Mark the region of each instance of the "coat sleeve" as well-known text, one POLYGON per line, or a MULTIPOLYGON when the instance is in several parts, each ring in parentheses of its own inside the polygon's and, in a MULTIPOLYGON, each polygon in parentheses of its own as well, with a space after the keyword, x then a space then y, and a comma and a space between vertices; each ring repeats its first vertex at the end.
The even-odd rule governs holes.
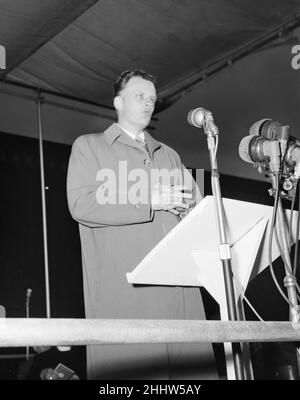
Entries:
POLYGON ((96 196, 100 183, 96 180, 97 174, 101 168, 101 160, 98 160, 85 136, 80 136, 73 144, 68 166, 67 183, 67 196, 69 209, 73 218, 80 223, 89 227, 103 227, 113 225, 115 226, 141 223, 151 221, 154 216, 149 204, 106 204, 99 204, 96 196))

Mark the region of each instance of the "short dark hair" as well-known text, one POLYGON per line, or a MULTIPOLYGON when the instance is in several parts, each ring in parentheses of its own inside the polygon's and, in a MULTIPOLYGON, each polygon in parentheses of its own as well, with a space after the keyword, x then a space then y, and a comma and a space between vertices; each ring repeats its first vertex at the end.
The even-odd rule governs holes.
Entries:
POLYGON ((125 87, 128 82, 132 77, 137 76, 142 78, 151 82, 155 85, 156 81, 156 77, 152 75, 141 69, 137 69, 133 70, 129 70, 123 71, 117 79, 113 86, 113 97, 114 97, 118 96, 121 90, 125 87))

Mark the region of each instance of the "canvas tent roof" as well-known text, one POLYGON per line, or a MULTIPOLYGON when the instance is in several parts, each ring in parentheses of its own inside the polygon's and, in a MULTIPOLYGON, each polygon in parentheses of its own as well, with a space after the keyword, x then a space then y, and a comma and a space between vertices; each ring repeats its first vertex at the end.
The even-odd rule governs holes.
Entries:
POLYGON ((248 0, 74 0, 0 0, 0 44, 6 47, 7 61, 6 69, 0 71, 0 79, 15 85, 24 85, 106 106, 111 106, 112 83, 122 70, 134 68, 143 68, 157 76, 160 101, 158 107, 165 108, 202 79, 238 58, 275 39, 300 25, 300 2, 296 0, 266 0, 259 2, 248 0))

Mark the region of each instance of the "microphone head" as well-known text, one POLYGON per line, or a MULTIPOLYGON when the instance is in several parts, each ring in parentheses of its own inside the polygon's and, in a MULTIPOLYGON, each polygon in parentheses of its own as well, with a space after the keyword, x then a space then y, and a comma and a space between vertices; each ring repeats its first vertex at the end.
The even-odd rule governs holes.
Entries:
POLYGON ((270 140, 279 140, 286 141, 288 140, 290 136, 289 131, 289 127, 288 125, 284 125, 277 121, 275 121, 269 118, 265 118, 256 122, 251 126, 249 130, 249 134, 255 136, 255 135, 259 135, 264 137, 270 140))
POLYGON ((210 113, 209 111, 203 108, 195 108, 197 109, 192 110, 188 113, 187 120, 190 125, 200 128, 203 126, 204 122, 205 115, 208 113, 210 113))
POLYGON ((266 121, 271 121, 271 119, 269 118, 265 118, 256 122, 252 125, 251 126, 249 130, 249 134, 252 136, 254 136, 262 134, 261 130, 266 121))
POLYGON ((32 290, 31 288, 28 288, 26 294, 27 297, 29 298, 31 296, 32 290))
POLYGON ((241 140, 239 147, 239 155, 242 160, 248 163, 252 163, 254 162, 252 159, 251 160, 249 148, 250 149, 251 142, 253 139, 255 137, 250 135, 245 137, 241 140))

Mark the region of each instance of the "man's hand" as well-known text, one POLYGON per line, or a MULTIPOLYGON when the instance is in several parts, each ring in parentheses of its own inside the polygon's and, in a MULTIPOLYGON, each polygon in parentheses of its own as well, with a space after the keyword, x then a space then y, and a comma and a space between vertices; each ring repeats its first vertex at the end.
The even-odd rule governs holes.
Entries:
POLYGON ((182 185, 171 186, 167 185, 160 185, 158 184, 153 187, 151 198, 151 206, 153 210, 163 210, 171 212, 178 216, 181 213, 185 213, 189 207, 193 205, 195 201, 192 198, 192 193, 183 193, 184 190, 189 189, 182 185))

